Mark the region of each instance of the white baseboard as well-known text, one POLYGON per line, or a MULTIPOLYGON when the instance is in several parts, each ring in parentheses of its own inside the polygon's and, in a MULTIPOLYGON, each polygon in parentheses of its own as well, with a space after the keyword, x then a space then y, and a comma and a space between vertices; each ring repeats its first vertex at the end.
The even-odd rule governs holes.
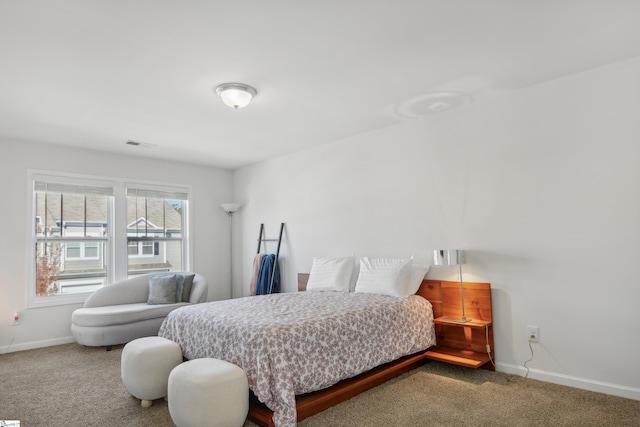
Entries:
MULTIPOLYGON (((536 369, 529 369, 528 378, 530 378, 546 382, 607 394, 636 400, 640 400, 640 388, 621 385, 555 373, 536 369)), ((496 367, 497 371, 524 377, 527 373, 527 369, 521 366, 501 363, 497 363, 496 367)))
POLYGON ((64 337, 53 339, 39 341, 35 341, 15 344, 11 343, 8 345, 0 347, 0 354, 2 354, 27 350, 58 345, 71 343, 75 342, 74 336, 67 336, 69 337, 64 337))

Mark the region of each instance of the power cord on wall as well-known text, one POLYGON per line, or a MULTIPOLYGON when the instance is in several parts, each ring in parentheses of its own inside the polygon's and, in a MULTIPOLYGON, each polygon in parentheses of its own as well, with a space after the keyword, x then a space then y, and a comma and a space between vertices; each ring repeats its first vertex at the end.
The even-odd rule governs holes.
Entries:
MULTIPOLYGON (((492 365, 496 368, 495 362, 493 360, 491 354, 491 347, 489 343, 489 334, 488 325, 485 325, 486 348, 487 353, 490 361, 492 365)), ((530 372, 530 370, 527 365, 528 363, 532 361, 534 357, 534 353, 533 348, 531 344, 531 341, 527 341, 531 352, 531 356, 528 360, 524 362, 524 368, 526 369, 526 373, 524 378, 527 379, 530 372)))
POLYGON ((525 361, 523 366, 526 370, 526 373, 524 377, 517 375, 507 377, 507 381, 526 387, 527 383, 526 381, 528 378, 530 371, 529 367, 526 365, 534 359, 534 351, 530 340, 528 343, 530 349, 531 355, 529 359, 525 361))
POLYGON ((491 353, 491 347, 489 343, 489 338, 488 325, 489 324, 485 325, 486 344, 486 348, 489 359, 494 368, 496 368, 496 366, 492 358, 491 353))
POLYGON ((524 378, 527 379, 530 372, 530 370, 527 365, 528 363, 532 361, 534 357, 534 353, 533 348, 531 344, 531 341, 528 341, 528 344, 531 352, 531 356, 528 360, 524 362, 524 365, 523 365, 526 370, 526 373, 524 378))

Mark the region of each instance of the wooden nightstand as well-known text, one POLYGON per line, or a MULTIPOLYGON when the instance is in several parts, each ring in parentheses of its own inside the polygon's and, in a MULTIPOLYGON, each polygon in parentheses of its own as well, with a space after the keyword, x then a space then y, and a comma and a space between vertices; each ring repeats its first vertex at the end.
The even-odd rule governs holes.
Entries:
POLYGON ((491 362, 494 358, 494 350, 491 297, 491 287, 489 283, 464 283, 465 301, 465 315, 472 320, 465 323, 459 323, 446 319, 460 319, 462 314, 459 282, 435 281, 429 280, 433 285, 427 298, 431 301, 434 309, 436 336, 437 345, 424 353, 426 358, 473 368, 496 369, 491 362))

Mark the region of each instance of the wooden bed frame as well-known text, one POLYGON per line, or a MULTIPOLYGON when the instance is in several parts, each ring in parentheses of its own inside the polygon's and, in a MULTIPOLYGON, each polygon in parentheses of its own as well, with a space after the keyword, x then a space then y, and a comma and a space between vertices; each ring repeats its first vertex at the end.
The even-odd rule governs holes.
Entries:
MULTIPOLYGON (((430 359, 436 359, 427 355, 435 347, 415 354, 403 357, 397 360, 377 367, 372 370, 342 381, 328 388, 296 397, 297 422, 314 415, 420 366, 430 359)), ((449 305, 449 298, 457 285, 459 294, 459 282, 450 282, 434 280, 424 280, 416 294, 421 296, 430 301, 433 307, 434 319, 444 316, 461 317, 461 307, 459 301, 456 307, 454 300, 449 305)), ((491 301, 489 284, 465 283, 465 311, 467 316, 474 319, 480 319, 491 322, 491 301), (474 290, 480 285, 481 291, 472 291, 471 295, 467 295, 467 284, 474 290)), ((272 419, 273 412, 260 402, 251 393, 248 419, 260 426, 267 427, 274 427, 272 419)), ((310 274, 298 274, 298 291, 304 291, 310 274)), ((474 346, 485 345, 484 336, 478 338, 474 346)), ((436 330, 437 340, 441 339, 438 335, 440 326, 436 323, 436 330)), ((490 343, 493 348, 493 335, 491 331, 490 343)), ((463 348, 469 347, 469 343, 462 343, 463 348)), ((482 366, 491 369, 492 367, 482 366)))

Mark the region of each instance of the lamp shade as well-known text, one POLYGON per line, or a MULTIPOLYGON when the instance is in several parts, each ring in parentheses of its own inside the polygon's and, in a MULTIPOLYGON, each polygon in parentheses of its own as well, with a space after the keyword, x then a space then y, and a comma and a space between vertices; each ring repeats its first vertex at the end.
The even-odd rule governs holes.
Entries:
POLYGON ((255 89, 248 85, 237 83, 225 83, 217 87, 215 91, 225 104, 230 107, 236 109, 242 108, 248 105, 257 93, 255 89))
POLYGON ((237 211, 241 206, 240 204, 230 203, 226 203, 220 205, 223 210, 228 213, 233 213, 237 211))
POLYGON ((449 249, 445 250, 434 250, 434 265, 444 265, 442 266, 451 265, 458 265, 464 263, 464 251, 455 249, 449 249))

